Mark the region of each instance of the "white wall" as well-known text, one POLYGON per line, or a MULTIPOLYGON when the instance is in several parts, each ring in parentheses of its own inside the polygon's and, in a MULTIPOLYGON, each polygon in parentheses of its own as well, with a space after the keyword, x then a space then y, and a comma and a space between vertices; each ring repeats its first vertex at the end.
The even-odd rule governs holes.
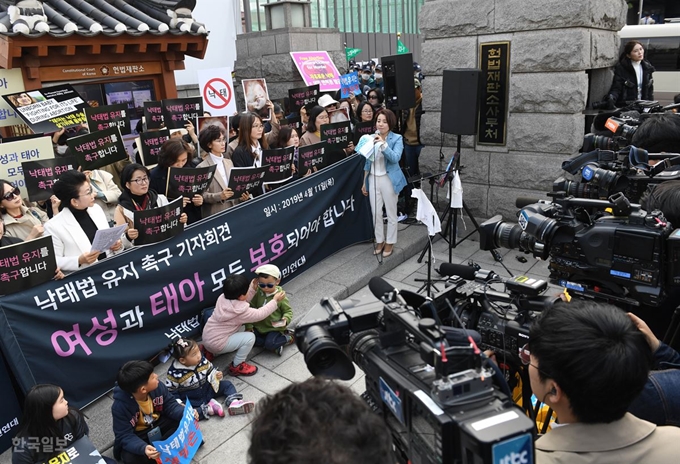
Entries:
POLYGON ((205 24, 209 34, 209 42, 204 59, 200 60, 187 56, 185 60, 185 70, 175 72, 176 85, 198 85, 197 70, 224 67, 232 68, 236 59, 236 34, 240 33, 241 27, 240 0, 198 0, 192 16, 197 21, 205 24))

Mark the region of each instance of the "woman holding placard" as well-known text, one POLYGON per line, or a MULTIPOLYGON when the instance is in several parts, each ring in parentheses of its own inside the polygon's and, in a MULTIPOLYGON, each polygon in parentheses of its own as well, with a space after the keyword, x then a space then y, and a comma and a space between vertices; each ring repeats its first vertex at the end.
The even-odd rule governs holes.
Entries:
MULTIPOLYGON (((126 224, 128 227, 125 233, 126 243, 125 241, 126 248, 133 246, 133 241, 138 238, 139 234, 138 230, 134 228, 134 212, 148 210, 160 207, 169 204, 167 197, 150 188, 150 172, 147 167, 134 163, 126 166, 121 174, 121 186, 123 191, 119 198, 119 204, 114 214, 116 226, 126 224)), ((182 213, 178 221, 183 224, 187 224, 187 217, 186 213, 182 213)), ((185 198, 185 205, 191 199, 185 198)))
POLYGON ((264 125, 260 115, 253 113, 246 113, 241 115, 239 126, 238 144, 232 156, 232 161, 235 167, 244 167, 261 166, 262 156, 262 149, 269 149, 269 141, 264 135, 264 125))
POLYGON ((202 162, 196 167, 217 166, 213 179, 207 190, 202 194, 204 202, 202 208, 203 219, 207 217, 229 208, 249 198, 247 191, 239 198, 233 199, 234 192, 228 186, 228 181, 231 170, 234 166, 231 160, 223 157, 226 150, 226 134, 223 128, 213 125, 209 125, 199 132, 199 143, 202 149, 206 154, 202 162))
POLYGON ((109 224, 105 214, 101 207, 95 203, 95 192, 87 178, 82 172, 71 170, 61 174, 53 188, 54 193, 60 201, 60 212, 44 225, 45 233, 51 235, 55 252, 57 264, 64 272, 71 272, 90 265, 97 261, 122 250, 123 246, 121 240, 116 241, 108 250, 92 250, 92 245, 98 229, 109 229, 109 224))

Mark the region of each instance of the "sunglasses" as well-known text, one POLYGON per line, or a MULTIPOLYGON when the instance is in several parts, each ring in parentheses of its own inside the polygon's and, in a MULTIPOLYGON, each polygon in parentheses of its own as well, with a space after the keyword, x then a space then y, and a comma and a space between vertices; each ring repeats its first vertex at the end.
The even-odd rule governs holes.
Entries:
POLYGON ((11 191, 7 193, 2 196, 2 199, 9 201, 13 199, 15 197, 19 197, 21 192, 19 188, 15 186, 14 190, 11 191))
POLYGON ((277 285, 274 283, 260 283, 258 284, 260 288, 270 288, 270 289, 275 287, 277 285))

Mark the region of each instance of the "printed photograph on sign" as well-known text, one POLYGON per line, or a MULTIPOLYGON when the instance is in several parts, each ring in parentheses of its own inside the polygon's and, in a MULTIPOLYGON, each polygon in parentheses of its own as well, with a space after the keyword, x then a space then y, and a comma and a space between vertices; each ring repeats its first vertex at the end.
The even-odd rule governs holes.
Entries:
POLYGON ((248 79, 242 80, 242 85, 244 93, 246 107, 246 111, 258 114, 263 121, 269 121, 271 117, 267 102, 269 99, 266 84, 264 77, 259 79, 248 79))
POLYGON ((206 127, 213 125, 217 126, 227 134, 229 133, 229 126, 228 117, 224 116, 208 116, 204 117, 198 117, 198 135, 206 127))
POLYGON ((350 121, 349 113, 347 108, 339 108, 335 110, 327 110, 329 117, 331 123, 337 123, 341 122, 350 121))

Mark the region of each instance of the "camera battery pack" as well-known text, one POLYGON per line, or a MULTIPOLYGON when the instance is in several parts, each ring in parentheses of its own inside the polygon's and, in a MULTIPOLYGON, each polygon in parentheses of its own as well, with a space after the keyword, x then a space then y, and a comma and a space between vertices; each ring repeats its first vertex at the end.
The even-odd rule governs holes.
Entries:
POLYGON ((548 284, 546 281, 521 275, 513 278, 505 282, 508 291, 528 296, 538 296, 547 289, 548 284))

